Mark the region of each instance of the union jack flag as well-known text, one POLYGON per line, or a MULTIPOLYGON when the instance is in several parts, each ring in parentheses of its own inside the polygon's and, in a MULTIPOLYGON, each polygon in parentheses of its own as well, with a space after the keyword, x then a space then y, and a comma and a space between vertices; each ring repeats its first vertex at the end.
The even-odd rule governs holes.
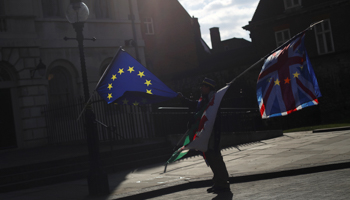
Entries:
POLYGON ((305 48, 304 43, 305 32, 302 32, 281 47, 267 58, 258 77, 257 86, 257 98, 262 118, 267 118, 279 116, 284 116, 306 107, 316 105, 318 104, 318 97, 321 97, 321 93, 318 86, 317 80, 305 48))

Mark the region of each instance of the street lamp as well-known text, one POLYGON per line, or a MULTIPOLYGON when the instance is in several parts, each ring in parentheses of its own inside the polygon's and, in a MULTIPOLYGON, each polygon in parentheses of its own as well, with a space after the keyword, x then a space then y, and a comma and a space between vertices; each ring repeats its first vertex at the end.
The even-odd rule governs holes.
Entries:
POLYGON ((35 74, 35 72, 38 72, 41 77, 43 77, 45 75, 46 71, 46 65, 42 63, 42 61, 40 58, 39 63, 35 69, 30 70, 31 76, 31 78, 33 78, 35 74))
MULTIPOLYGON (((88 148, 89 152, 89 159, 90 167, 88 177, 88 186, 90 195, 98 195, 109 194, 109 187, 107 174, 103 172, 100 166, 100 160, 98 140, 97 132, 97 128, 95 119, 95 115, 92 110, 90 105, 88 105, 84 113, 85 117, 85 129, 87 137, 88 148)), ((83 30, 84 24, 87 19, 89 14, 89 10, 85 3, 82 2, 82 0, 70 0, 70 4, 67 9, 66 13, 66 17, 68 21, 72 24, 76 32, 76 39, 78 43, 78 48, 79 48, 81 68, 83 84, 85 103, 87 103, 90 97, 87 76, 85 60, 83 44, 84 37, 83 36, 83 30)))

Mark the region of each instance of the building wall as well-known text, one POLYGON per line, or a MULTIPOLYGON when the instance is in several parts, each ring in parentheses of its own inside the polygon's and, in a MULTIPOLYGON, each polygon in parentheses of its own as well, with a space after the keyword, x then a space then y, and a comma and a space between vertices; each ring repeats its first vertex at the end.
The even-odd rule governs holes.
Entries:
MULTIPOLYGON (((64 14, 70 0, 15 0, 2 0, 0 6, 0 26, 1 70, 6 70, 13 78, 9 81, 0 80, 0 89, 10 89, 14 115, 16 142, 17 147, 21 148, 38 146, 47 144, 46 124, 42 111, 43 106, 58 100, 49 96, 56 91, 50 91, 55 84, 66 84, 69 91, 66 96, 62 95, 62 100, 79 96, 83 94, 79 53, 76 40, 63 41, 64 36, 75 38, 76 34, 71 24, 65 19, 64 14), (39 63, 40 58, 47 68, 46 73, 42 78, 37 71, 33 74, 35 68, 39 63), (70 81, 66 83, 59 77, 65 76, 70 81), (56 16, 48 16, 54 12, 56 16), (46 12, 52 8, 54 11, 46 12), (61 74, 54 74, 61 71, 61 74)), ((90 10, 90 14, 83 31, 84 37, 88 38, 97 37, 96 41, 84 40, 84 49, 90 93, 92 92, 104 69, 120 47, 125 45, 124 41, 133 38, 132 26, 129 16, 129 0, 113 0, 109 1, 103 0, 96 1, 92 0, 85 1, 90 10), (108 15, 101 15, 105 11, 108 15)), ((135 17, 135 29, 138 47, 137 48, 141 63, 145 64, 144 43, 142 38, 136 0, 131 0, 135 17)), ((123 47, 126 51, 135 56, 136 52, 134 47, 123 47)), ((6 145, 0 148, 6 148, 6 145)))
POLYGON ((322 96, 319 100, 319 108, 325 120, 346 118, 350 115, 347 114, 350 104, 350 95, 348 87, 349 81, 348 77, 350 73, 348 69, 350 66, 349 54, 350 56, 350 39, 347 34, 349 28, 344 24, 342 19, 348 19, 350 15, 348 11, 350 7, 350 2, 343 0, 325 0, 319 1, 313 0, 311 1, 301 0, 301 5, 290 9, 285 9, 284 1, 275 0, 271 1, 261 0, 253 17, 249 24, 243 28, 250 31, 250 34, 254 48, 257 49, 258 55, 263 56, 267 54, 277 47, 275 33, 277 31, 285 29, 289 29, 291 37, 307 28, 312 24, 321 20, 329 20, 334 48, 334 52, 320 54, 318 50, 315 27, 311 30, 306 32, 305 41, 305 45, 318 80, 322 96))
MULTIPOLYGON (((332 33, 332 37, 335 51, 324 54, 319 54, 317 48, 318 48, 316 39, 315 28, 306 33, 305 44, 318 81, 322 96, 319 100, 319 105, 315 106, 293 113, 289 116, 280 118, 271 118, 263 122, 275 124, 277 128, 294 128, 297 126, 309 126, 313 123, 320 123, 349 118, 350 100, 349 82, 350 70, 350 49, 349 45, 350 39, 347 34, 349 28, 344 24, 343 19, 348 19, 350 15, 348 11, 350 7, 350 2, 344 0, 330 1, 332 0, 313 1, 300 0, 301 6, 285 10, 284 1, 278 0, 261 0, 253 17, 249 24, 243 28, 249 31, 252 41, 252 46, 220 52, 215 52, 208 59, 205 66, 205 70, 193 74, 177 80, 173 82, 177 91, 183 92, 185 96, 190 97, 199 98, 198 84, 206 77, 212 78, 218 82, 218 88, 223 87, 225 83, 230 81, 260 59, 267 55, 279 46, 276 43, 275 32, 280 30, 289 29, 291 37, 306 29, 311 24, 327 18, 330 22, 332 33)), ((250 70, 238 79, 231 85, 230 90, 226 93, 224 98, 230 100, 222 106, 238 108, 258 108, 256 97, 256 82, 263 63, 263 62, 250 70)))
POLYGON ((154 34, 145 34, 145 28, 144 24, 141 26, 144 40, 146 44, 145 47, 147 67, 157 76, 162 79, 168 79, 173 74, 193 69, 198 69, 199 65, 197 51, 197 43, 196 38, 199 42, 200 34, 196 35, 199 31, 199 25, 197 19, 190 16, 177 0, 138 0, 138 6, 141 20, 148 18, 152 18, 154 27, 154 34))

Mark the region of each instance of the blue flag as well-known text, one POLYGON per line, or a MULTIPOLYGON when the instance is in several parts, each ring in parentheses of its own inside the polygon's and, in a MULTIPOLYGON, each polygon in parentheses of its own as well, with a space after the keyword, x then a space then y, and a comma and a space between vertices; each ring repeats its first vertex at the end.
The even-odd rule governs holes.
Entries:
POLYGON ((156 103, 168 100, 177 96, 177 93, 173 91, 169 88, 135 59, 121 48, 105 71, 97 85, 96 90, 98 93, 108 104, 115 103, 122 105, 136 105, 156 103))
POLYGON ((304 43, 305 32, 303 32, 281 47, 267 58, 258 77, 257 86, 257 98, 261 116, 265 118, 288 115, 292 112, 299 110, 306 107, 318 104, 318 97, 322 97, 315 74, 305 48, 304 43))

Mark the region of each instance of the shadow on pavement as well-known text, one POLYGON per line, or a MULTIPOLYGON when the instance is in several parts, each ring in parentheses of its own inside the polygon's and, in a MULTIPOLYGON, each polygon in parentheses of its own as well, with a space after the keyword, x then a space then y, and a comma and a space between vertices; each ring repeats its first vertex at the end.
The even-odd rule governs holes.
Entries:
POLYGON ((227 192, 225 193, 221 193, 216 196, 217 197, 212 198, 212 200, 232 200, 233 196, 233 193, 231 192, 227 192))

